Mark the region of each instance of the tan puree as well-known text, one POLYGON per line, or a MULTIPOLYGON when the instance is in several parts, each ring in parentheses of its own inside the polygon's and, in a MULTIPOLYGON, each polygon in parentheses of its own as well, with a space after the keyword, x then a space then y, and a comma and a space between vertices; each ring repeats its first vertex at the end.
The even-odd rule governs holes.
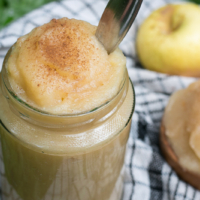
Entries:
POLYGON ((63 18, 59 20, 53 20, 49 23, 35 29, 27 35, 19 38, 13 49, 7 65, 11 84, 15 92, 23 99, 30 104, 43 110, 52 113, 60 114, 67 113, 77 113, 90 110, 104 103, 115 95, 119 89, 125 69, 126 60, 119 48, 113 53, 109 55, 103 47, 98 41, 95 36, 96 27, 86 22, 72 19, 63 18))
POLYGON ((177 156, 181 165, 186 169, 195 173, 200 174, 200 123, 199 125, 200 117, 199 101, 200 99, 200 80, 191 84, 188 88, 181 90, 177 92, 172 95, 166 108, 163 120, 163 124, 165 128, 165 133, 171 145, 173 150, 177 156))
POLYGON ((34 29, 28 34, 20 38, 7 55, 3 67, 0 94, 0 133, 1 137, 0 162, 2 200, 120 200, 123 186, 123 167, 126 144, 129 134, 132 114, 134 107, 134 98, 133 89, 128 77, 125 65, 127 61, 119 49, 109 55, 94 36, 96 28, 86 22, 64 18, 57 20, 53 20, 49 23, 34 29), (9 80, 10 85, 8 88, 6 80, 9 80), (8 73, 3 73, 5 68, 8 73))

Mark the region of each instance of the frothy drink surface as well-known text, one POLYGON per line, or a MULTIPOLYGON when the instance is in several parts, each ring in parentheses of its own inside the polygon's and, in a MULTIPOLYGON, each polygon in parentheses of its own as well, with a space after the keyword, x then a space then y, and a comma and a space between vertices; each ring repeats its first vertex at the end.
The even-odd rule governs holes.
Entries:
POLYGON ((18 39, 12 50, 11 56, 8 61, 7 66, 9 73, 9 79, 14 90, 25 102, 44 111, 56 114, 77 113, 89 111, 101 105, 111 99, 118 91, 124 75, 126 60, 119 48, 113 53, 109 55, 103 47, 98 41, 95 36, 96 27, 86 22, 73 19, 63 18, 58 20, 54 19, 49 23, 34 29, 28 34, 18 39))

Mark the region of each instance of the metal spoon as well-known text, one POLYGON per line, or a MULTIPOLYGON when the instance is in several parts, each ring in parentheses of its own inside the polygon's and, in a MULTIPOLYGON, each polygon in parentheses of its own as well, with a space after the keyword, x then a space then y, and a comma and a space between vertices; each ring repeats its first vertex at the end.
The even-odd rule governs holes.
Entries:
POLYGON ((107 51, 109 53, 113 52, 118 46, 125 36, 132 24, 138 12, 142 2, 142 0, 110 0, 107 5, 101 18, 95 34, 98 39, 103 45, 107 51))

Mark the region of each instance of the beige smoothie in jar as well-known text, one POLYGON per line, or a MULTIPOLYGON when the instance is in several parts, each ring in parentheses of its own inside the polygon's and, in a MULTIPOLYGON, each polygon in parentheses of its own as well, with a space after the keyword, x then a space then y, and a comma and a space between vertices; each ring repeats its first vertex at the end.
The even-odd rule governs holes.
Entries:
POLYGON ((126 145, 129 134, 132 114, 134 107, 134 96, 132 84, 129 80, 126 68, 126 60, 121 50, 117 49, 112 53, 108 55, 105 49, 98 41, 95 36, 96 27, 86 22, 73 19, 63 18, 58 20, 54 19, 50 22, 34 29, 28 34, 19 38, 9 51, 4 61, 2 71, 0 97, 0 115, 1 123, 0 127, 1 143, 1 174, 2 200, 9 200, 116 200, 120 199, 123 185, 123 164, 126 145))

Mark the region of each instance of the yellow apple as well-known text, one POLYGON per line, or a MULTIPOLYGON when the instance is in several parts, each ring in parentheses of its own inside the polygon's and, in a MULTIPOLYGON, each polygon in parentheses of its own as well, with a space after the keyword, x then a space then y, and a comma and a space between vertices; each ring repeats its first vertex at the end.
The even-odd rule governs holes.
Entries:
POLYGON ((159 72, 171 74, 175 74, 179 75, 188 76, 200 77, 200 9, 198 5, 190 3, 183 3, 181 4, 170 4, 155 11, 143 22, 139 29, 136 40, 136 47, 137 53, 142 64, 145 68, 159 72))

